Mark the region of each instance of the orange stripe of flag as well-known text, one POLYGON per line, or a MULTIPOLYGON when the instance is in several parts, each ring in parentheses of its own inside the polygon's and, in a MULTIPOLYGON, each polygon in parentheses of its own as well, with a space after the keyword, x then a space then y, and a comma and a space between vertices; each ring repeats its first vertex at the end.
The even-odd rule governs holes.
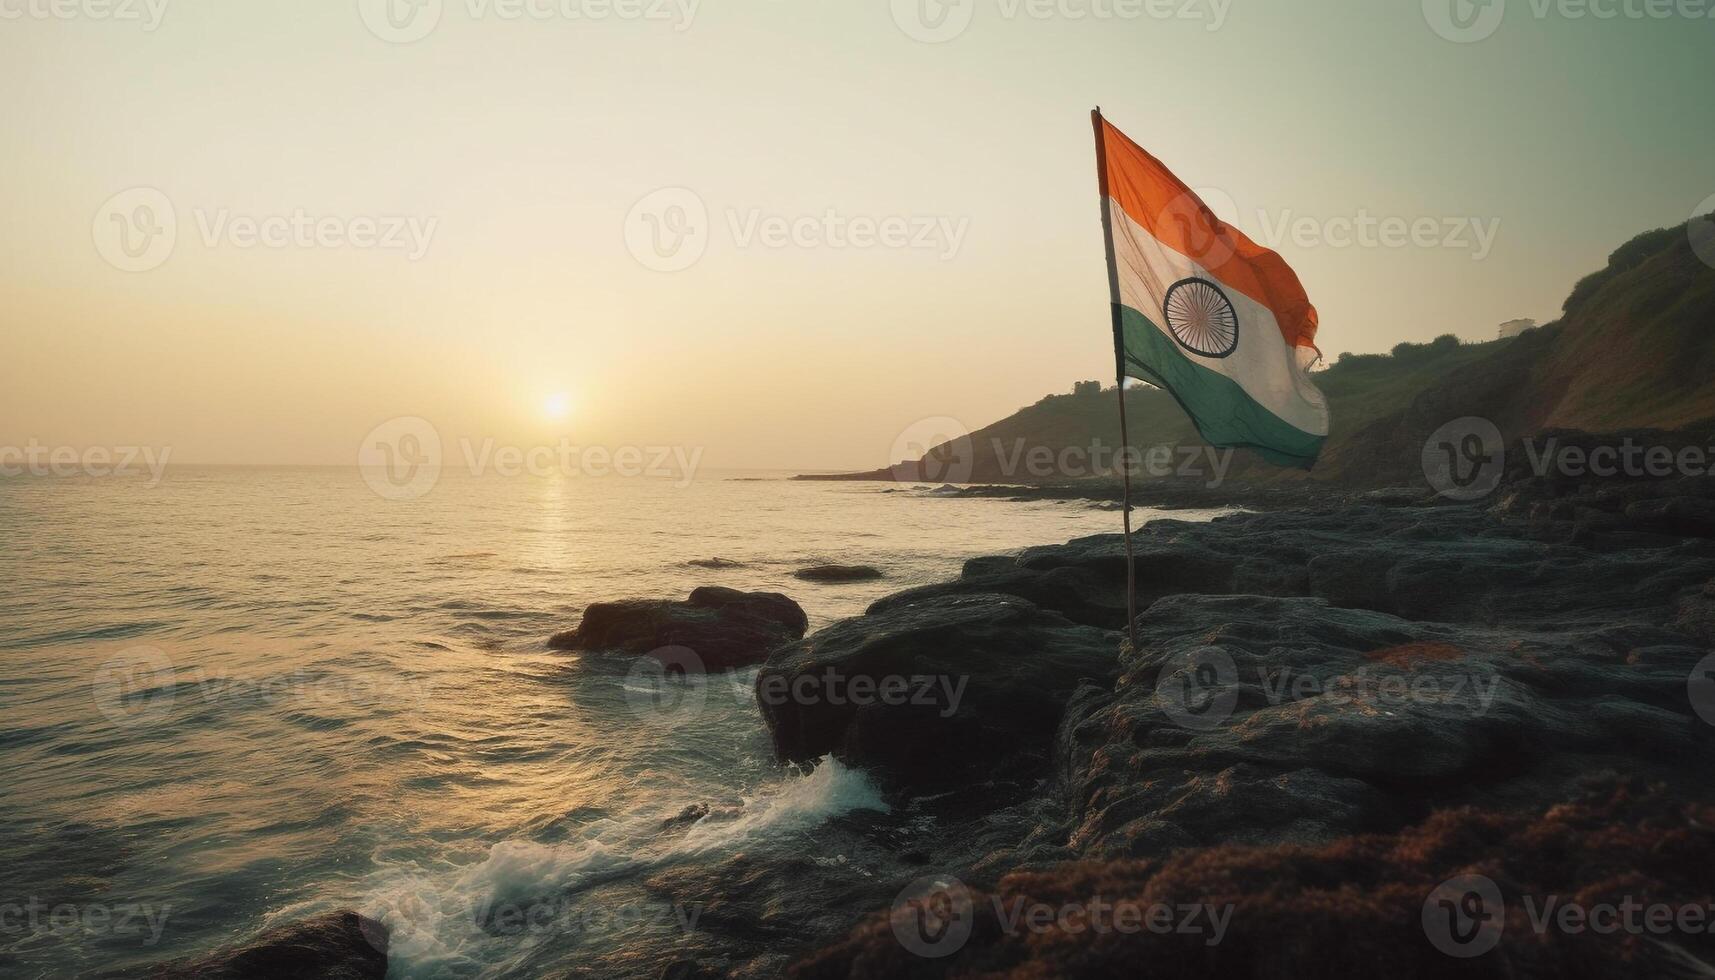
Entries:
POLYGON ((1313 347, 1319 319, 1296 274, 1277 253, 1254 243, 1240 231, 1217 218, 1203 201, 1154 157, 1103 119, 1102 126, 1106 159, 1105 186, 1108 194, 1127 215, 1162 243, 1194 260, 1224 283, 1272 310, 1289 347, 1313 347))

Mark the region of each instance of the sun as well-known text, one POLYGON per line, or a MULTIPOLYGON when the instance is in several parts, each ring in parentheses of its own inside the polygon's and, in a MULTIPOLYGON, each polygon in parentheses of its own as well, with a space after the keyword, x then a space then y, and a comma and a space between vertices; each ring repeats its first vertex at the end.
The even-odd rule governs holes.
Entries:
POLYGON ((570 415, 572 408, 570 395, 563 392, 547 395, 543 402, 542 410, 545 417, 554 421, 564 420, 570 415))

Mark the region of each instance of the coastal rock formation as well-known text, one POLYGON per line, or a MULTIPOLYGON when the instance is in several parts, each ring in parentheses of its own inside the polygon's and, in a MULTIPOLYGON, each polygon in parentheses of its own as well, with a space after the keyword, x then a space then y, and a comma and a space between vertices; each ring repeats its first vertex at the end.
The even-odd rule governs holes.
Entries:
POLYGON ((577 628, 554 634, 547 643, 551 649, 600 651, 647 655, 673 647, 672 656, 661 655, 672 667, 687 668, 684 650, 690 650, 704 670, 721 670, 760 662, 776 647, 803 637, 808 625, 807 616, 798 604, 781 593, 747 592, 722 587, 706 586, 695 589, 686 601, 638 599, 590 604, 577 628))
POLYGON ((1070 697, 1079 679, 1112 677, 1114 655, 1101 648, 1124 623, 1125 555, 1119 536, 1107 535, 967 562, 960 580, 908 590, 773 654, 758 681, 785 691, 831 670, 834 678, 924 675, 967 678, 974 698, 957 713, 760 698, 778 753, 799 762, 829 753, 916 786, 949 788, 992 772, 999 755, 991 733, 1006 730, 1006 752, 1065 716, 1057 753, 1073 804, 1087 809, 1073 844, 1097 851, 1133 837, 1163 845, 1235 839, 1219 814, 1274 812, 1284 839, 1316 839, 1421 815, 1431 786, 1487 786, 1591 753, 1590 762, 1642 773, 1664 746, 1694 744, 1702 735, 1683 693, 1709 629, 1715 542, 1636 533, 1637 547, 1616 548, 1542 539, 1539 527, 1508 525, 1475 508, 1351 506, 1319 512, 1232 515, 1204 523, 1157 520, 1136 541, 1141 650, 1125 655, 1117 688, 1070 697), (1206 734, 1175 727, 1156 702, 1159 685, 1205 650, 1231 675, 1231 723, 1206 734), (1392 697, 1395 689, 1441 690, 1443 697, 1392 697))
POLYGON ((312 977, 322 980, 381 980, 386 976, 389 935, 387 926, 349 910, 328 913, 266 931, 243 944, 196 959, 164 964, 146 975, 151 980, 297 980, 312 977))
POLYGON ((1700 723, 1686 697, 1686 681, 1706 651, 1667 629, 1639 624, 1536 631, 1422 623, 1302 598, 1179 596, 1157 601, 1142 618, 1139 652, 1127 655, 1117 688, 1102 704, 1086 703, 1063 731, 1064 782, 1075 814, 1069 844, 1089 856, 1155 856, 1178 848, 1226 843, 1312 843, 1421 818, 1433 806, 1563 798, 1582 773, 1610 770, 1659 778, 1704 779, 1710 772, 1715 729, 1700 723))
POLYGON ((801 569, 795 572, 794 576, 802 580, 829 583, 860 581, 878 579, 884 576, 879 569, 865 565, 852 565, 824 564, 801 569))
POLYGON ((977 887, 969 945, 946 959, 919 959, 902 946, 884 912, 794 964, 799 977, 1116 975, 1146 961, 1165 976, 1343 975, 1380 961, 1402 976, 1440 976, 1455 964, 1426 940, 1422 910, 1439 881, 1478 869, 1507 891, 1507 936, 1497 954, 1475 961, 1478 975, 1645 975, 1712 960, 1709 949, 1532 931, 1521 923, 1516 893, 1707 902, 1707 888, 1688 871, 1715 843, 1715 728, 1699 717, 1693 684, 1715 620, 1715 541, 1685 533, 1700 508, 1683 486, 1554 489, 1500 495, 1493 507, 1344 504, 1313 510, 1225 516, 1204 524, 1156 520, 1136 540, 1141 614, 1135 651, 1106 627, 1124 627, 1125 550, 1117 534, 968 562, 959 581, 905 591, 776 653, 762 673, 794 677, 836 665, 908 674, 922 665, 970 671, 973 691, 997 678, 1049 685, 1027 724, 1011 725, 1011 709, 954 724, 931 713, 913 718, 900 747, 881 752, 851 735, 856 713, 763 705, 778 747, 791 759, 827 751, 920 793, 963 791, 1007 766, 991 752, 978 767, 921 758, 946 739, 970 760, 972 729, 1026 759, 1060 704, 1046 766, 1059 806, 974 861, 954 852, 951 825, 925 867, 895 874, 894 885, 933 869, 977 887), (1099 937, 1004 926, 1004 910, 1025 899, 1058 907, 1093 898, 1229 905, 1232 931, 1220 946, 1147 930, 1099 937), (1067 631, 1082 627, 1116 651, 1114 675, 1056 663, 1033 675, 1019 661, 1064 656, 1067 631))
POLYGON ((1117 669, 1115 633, 1084 626, 1013 596, 971 595, 930 599, 887 612, 840 621, 772 654, 757 678, 758 701, 780 758, 804 763, 828 755, 913 788, 942 789, 967 781, 1029 774, 1047 755, 1064 705, 1082 678, 1110 679, 1117 669))
MULTIPOLYGON (((1655 518, 1632 520, 1628 541, 1589 543, 1646 545, 1624 550, 1588 547, 1572 538, 1569 524, 1562 541, 1544 540, 1539 527, 1501 523, 1474 507, 1395 507, 1356 505, 1317 511, 1233 514, 1205 522, 1153 520, 1134 536, 1139 610, 1165 596, 1186 593, 1316 597, 1340 607, 1368 609, 1406 618, 1477 624, 1528 624, 1595 623, 1657 615, 1670 607, 1677 592, 1715 578, 1715 542, 1662 535, 1646 530, 1655 518)), ((1081 623, 1115 630, 1125 628, 1125 551, 1120 534, 1085 537, 1060 545, 1027 549, 1016 558, 987 557, 968 560, 959 579, 904 591, 873 603, 870 613, 884 613, 939 596, 992 593, 1018 596, 1081 623)))
POLYGON ((1505 482, 1492 512, 1511 522, 1525 524, 1544 536, 1624 547, 1647 543, 1651 537, 1708 539, 1715 536, 1715 482, 1707 474, 1715 462, 1715 422, 1676 431, 1636 430, 1597 435, 1567 430, 1550 430, 1508 447, 1505 482), (1618 475, 1597 476, 1593 471, 1618 475))

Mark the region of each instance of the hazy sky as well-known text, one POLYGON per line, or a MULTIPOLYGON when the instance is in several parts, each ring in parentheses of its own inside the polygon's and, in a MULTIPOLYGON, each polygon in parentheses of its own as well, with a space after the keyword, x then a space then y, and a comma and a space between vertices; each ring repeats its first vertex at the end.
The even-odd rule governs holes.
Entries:
POLYGON ((1204 0, 897 0, 681 0, 450 0, 386 10, 353 0, 65 0, 0 0, 0 133, 6 205, 0 236, 0 445, 171 445, 175 461, 351 463, 366 431, 393 416, 424 416, 449 439, 704 447, 707 466, 866 467, 885 463, 900 431, 930 415, 981 425, 1083 378, 1111 379, 1113 363, 1088 111, 1095 104, 1254 237, 1281 250, 1321 310, 1323 351, 1375 351, 1446 332, 1485 338, 1510 317, 1552 318, 1573 281, 1636 231, 1684 221, 1715 189, 1709 58, 1715 27, 1697 0, 1665 19, 1643 18, 1641 0, 1594 0, 1600 19, 1575 0, 1510 0, 1497 23, 1480 7, 1465 34, 1419 2, 1204 0), (1359 217, 1434 222, 1436 234, 1404 246, 1344 230, 1359 217))

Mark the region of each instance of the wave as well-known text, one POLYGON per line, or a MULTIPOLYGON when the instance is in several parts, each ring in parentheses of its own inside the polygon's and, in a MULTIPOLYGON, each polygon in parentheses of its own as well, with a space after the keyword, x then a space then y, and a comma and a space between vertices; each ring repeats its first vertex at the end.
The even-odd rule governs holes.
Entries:
POLYGON ((686 826, 656 814, 596 822, 579 841, 556 844, 514 839, 494 844, 483 861, 457 869, 427 875, 418 867, 396 867, 380 874, 367 890, 370 899, 361 910, 388 925, 393 933, 391 977, 432 977, 464 972, 497 955, 517 954, 516 943, 483 956, 484 926, 497 910, 554 901, 616 880, 629 879, 690 859, 700 860, 815 827, 829 820, 858 811, 886 812, 889 808, 869 776, 827 757, 809 772, 790 776, 735 809, 712 811, 686 826))

